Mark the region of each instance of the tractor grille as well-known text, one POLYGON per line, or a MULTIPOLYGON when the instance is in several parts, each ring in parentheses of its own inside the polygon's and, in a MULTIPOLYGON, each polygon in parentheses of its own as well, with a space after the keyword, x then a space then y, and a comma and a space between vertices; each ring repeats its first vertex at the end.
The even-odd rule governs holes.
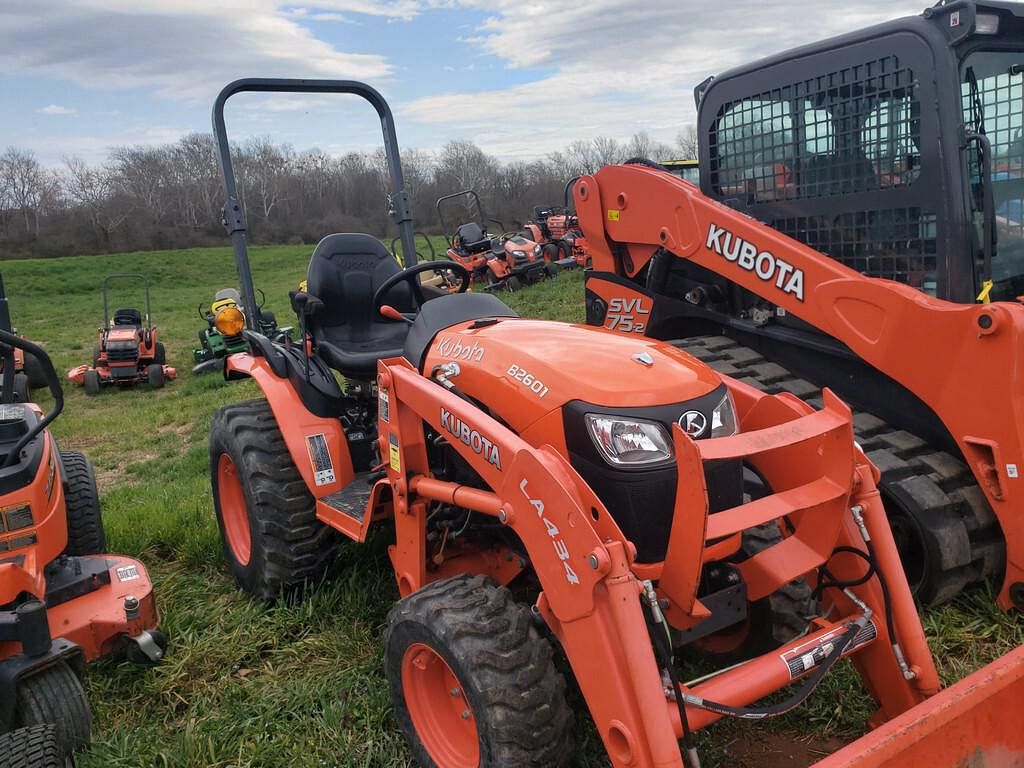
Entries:
POLYGON ((233 335, 224 335, 223 340, 226 347, 230 348, 245 343, 244 336, 241 334, 237 334, 233 335))
POLYGON ((523 268, 527 266, 531 263, 528 255, 521 256, 517 256, 513 255, 513 261, 515 269, 519 269, 523 268))
POLYGON ((138 361, 139 355, 138 344, 135 342, 123 341, 107 342, 106 348, 107 358, 108 362, 112 364, 123 363, 134 363, 138 361))

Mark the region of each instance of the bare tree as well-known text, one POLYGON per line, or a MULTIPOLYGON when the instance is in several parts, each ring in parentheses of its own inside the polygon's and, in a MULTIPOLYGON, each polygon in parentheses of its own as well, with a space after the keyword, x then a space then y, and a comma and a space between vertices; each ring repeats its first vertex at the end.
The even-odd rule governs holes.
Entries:
POLYGON ((3 208, 12 214, 20 214, 24 224, 24 232, 26 236, 38 235, 40 207, 47 192, 48 176, 31 151, 9 147, 0 158, 0 188, 4 201, 3 208))
POLYGON ((675 141, 678 154, 677 159, 690 160, 694 160, 698 159, 698 136, 696 128, 692 123, 683 128, 677 135, 675 141))

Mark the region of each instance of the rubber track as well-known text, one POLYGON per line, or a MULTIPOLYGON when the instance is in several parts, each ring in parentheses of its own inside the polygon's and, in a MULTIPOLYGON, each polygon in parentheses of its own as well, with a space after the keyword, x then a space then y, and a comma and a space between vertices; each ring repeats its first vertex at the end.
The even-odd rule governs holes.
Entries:
MULTIPOLYGON (((1001 573, 1005 566, 1005 544, 996 517, 969 469, 960 459, 933 447, 915 435, 895 428, 871 413, 854 409, 854 435, 867 456, 882 471, 880 490, 928 511, 941 531, 944 544, 938 554, 942 572, 935 582, 916 594, 924 605, 936 605, 947 601, 971 584, 1001 573)), ((821 391, 817 385, 795 376, 785 368, 764 358, 760 353, 724 336, 707 336, 670 341, 704 362, 717 371, 770 394, 790 392, 817 408, 822 408, 821 391)))
POLYGON ((553 665, 551 644, 537 634, 528 608, 514 600, 510 592, 484 576, 464 574, 429 584, 396 604, 389 614, 385 645, 398 624, 409 621, 429 627, 472 678, 461 681, 478 692, 484 699, 483 711, 473 711, 479 726, 490 734, 491 762, 481 763, 482 768, 512 767, 542 768, 566 765, 573 754, 573 715, 565 700, 565 680, 553 665))
POLYGON ((334 530, 316 518, 315 502, 293 461, 269 405, 264 398, 225 406, 216 412, 211 423, 211 448, 217 438, 225 445, 233 444, 242 455, 238 470, 256 503, 255 517, 259 524, 252 529, 253 547, 259 541, 265 552, 265 566, 252 595, 269 601, 285 593, 300 591, 303 586, 320 580, 333 562, 340 544, 340 537, 334 530))
POLYGON ((67 755, 89 745, 92 720, 88 703, 80 680, 65 662, 59 662, 20 681, 18 687, 18 703, 16 719, 19 725, 28 726, 51 724, 55 726, 58 747, 67 755))
POLYGON ((103 527, 94 471, 90 462, 82 453, 75 451, 61 451, 60 456, 66 479, 65 505, 67 514, 68 543, 64 554, 75 556, 101 554, 106 551, 105 531, 103 527))
POLYGON ((0 768, 62 768, 67 764, 57 742, 54 727, 50 725, 40 725, 31 727, 21 728, 0 735, 0 768))

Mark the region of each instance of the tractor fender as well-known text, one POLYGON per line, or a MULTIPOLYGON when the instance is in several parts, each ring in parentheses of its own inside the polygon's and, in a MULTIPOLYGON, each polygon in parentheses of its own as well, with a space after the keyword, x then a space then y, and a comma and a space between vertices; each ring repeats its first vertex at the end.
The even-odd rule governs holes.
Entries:
POLYGON ((225 377, 229 379, 251 377, 261 389, 270 407, 294 463, 311 494, 319 499, 339 491, 354 479, 354 470, 348 444, 340 422, 337 418, 317 416, 308 410, 289 378, 276 375, 265 358, 257 357, 244 352, 228 356, 225 365, 225 377))

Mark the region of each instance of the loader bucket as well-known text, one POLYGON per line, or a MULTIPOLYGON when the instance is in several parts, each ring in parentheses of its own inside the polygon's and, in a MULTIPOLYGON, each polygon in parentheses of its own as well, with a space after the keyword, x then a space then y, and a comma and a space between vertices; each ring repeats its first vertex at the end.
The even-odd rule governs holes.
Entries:
POLYGON ((1024 645, 1007 654, 816 764, 814 768, 906 768, 910 766, 927 766, 931 768, 1024 768, 1024 731, 1021 706, 1024 699, 1024 645))

